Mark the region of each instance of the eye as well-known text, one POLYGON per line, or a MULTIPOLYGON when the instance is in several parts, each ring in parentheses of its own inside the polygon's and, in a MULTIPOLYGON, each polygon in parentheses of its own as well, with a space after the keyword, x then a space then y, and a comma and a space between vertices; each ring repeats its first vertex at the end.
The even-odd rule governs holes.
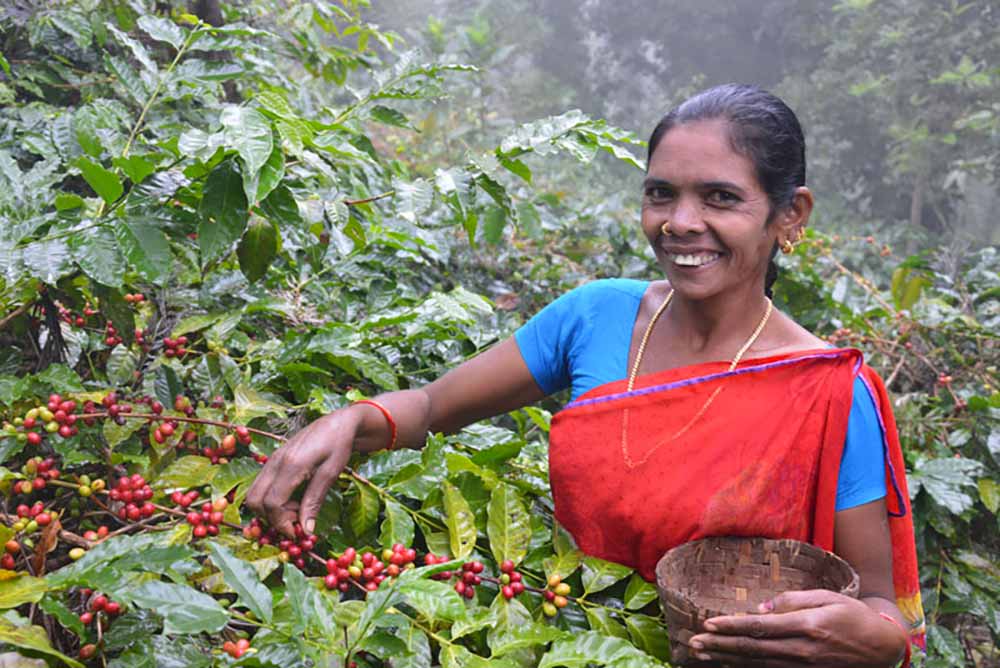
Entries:
POLYGON ((673 197, 674 193, 673 189, 662 185, 657 185, 653 186, 650 186, 645 189, 645 197, 650 201, 656 203, 660 203, 668 201, 673 197))
POLYGON ((729 207, 739 203, 742 201, 740 197, 728 191, 715 189, 709 192, 706 199, 710 205, 721 207, 729 207))

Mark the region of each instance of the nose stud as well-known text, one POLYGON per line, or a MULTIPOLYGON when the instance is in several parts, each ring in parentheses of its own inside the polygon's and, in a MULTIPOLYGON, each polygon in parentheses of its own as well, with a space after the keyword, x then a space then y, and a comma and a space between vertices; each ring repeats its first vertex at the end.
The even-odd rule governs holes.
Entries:
POLYGON ((666 236, 670 234, 670 225, 669 221, 665 222, 661 226, 660 230, 663 235, 666 236))

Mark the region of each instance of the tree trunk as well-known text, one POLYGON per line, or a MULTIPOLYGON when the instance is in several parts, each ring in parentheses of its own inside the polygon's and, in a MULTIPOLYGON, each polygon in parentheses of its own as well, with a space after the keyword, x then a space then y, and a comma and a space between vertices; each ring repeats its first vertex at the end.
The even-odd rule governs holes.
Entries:
MULTIPOLYGON (((213 26, 223 26, 224 20, 221 9, 220 0, 193 0, 191 7, 192 11, 199 19, 213 26)), ((234 81, 223 81, 223 88, 227 102, 237 104, 243 100, 237 89, 234 81)), ((227 61, 232 60, 231 53, 224 51, 211 51, 206 54, 206 59, 214 61, 227 61)))

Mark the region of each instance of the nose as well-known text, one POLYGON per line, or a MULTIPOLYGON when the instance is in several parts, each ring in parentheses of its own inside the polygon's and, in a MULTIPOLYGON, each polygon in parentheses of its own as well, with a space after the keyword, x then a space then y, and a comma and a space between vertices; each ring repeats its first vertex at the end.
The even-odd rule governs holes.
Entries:
POLYGON ((672 234, 679 236, 686 234, 702 232, 706 229, 702 204, 699 198, 690 196, 680 196, 676 202, 672 214, 670 228, 672 234))

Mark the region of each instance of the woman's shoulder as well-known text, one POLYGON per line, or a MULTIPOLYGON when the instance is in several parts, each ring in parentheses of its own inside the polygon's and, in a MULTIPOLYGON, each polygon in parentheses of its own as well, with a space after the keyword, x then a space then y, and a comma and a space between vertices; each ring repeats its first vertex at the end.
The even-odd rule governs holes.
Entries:
POLYGON ((618 304, 630 306, 641 300, 650 282, 623 278, 606 278, 590 281, 579 286, 565 294, 559 299, 573 302, 586 307, 592 307, 605 308, 611 305, 618 304))

